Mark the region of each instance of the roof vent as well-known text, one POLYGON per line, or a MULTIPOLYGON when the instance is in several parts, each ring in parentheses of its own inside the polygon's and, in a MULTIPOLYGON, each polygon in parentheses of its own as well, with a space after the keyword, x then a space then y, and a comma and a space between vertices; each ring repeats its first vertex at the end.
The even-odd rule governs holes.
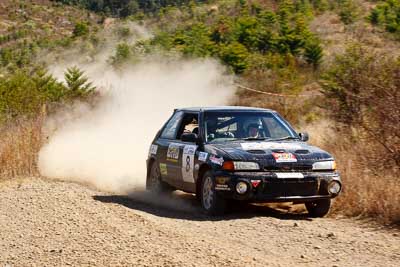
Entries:
POLYGON ((300 154, 306 154, 310 153, 310 151, 305 149, 299 149, 301 150, 296 150, 295 153, 300 154))
POLYGON ((267 153, 263 150, 248 150, 247 152, 254 154, 265 154, 267 153))

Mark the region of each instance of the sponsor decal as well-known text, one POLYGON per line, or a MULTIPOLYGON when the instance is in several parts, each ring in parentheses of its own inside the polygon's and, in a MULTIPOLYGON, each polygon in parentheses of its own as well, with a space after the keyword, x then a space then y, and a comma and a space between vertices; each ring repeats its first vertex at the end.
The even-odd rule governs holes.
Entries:
POLYGON ((177 162, 179 158, 179 151, 180 145, 175 143, 171 143, 168 148, 167 155, 167 160, 177 162))
POLYGON ((231 190, 227 184, 216 184, 215 186, 215 190, 224 191, 229 191, 231 190))
POLYGON ((149 151, 149 155, 155 155, 157 153, 158 147, 157 145, 152 144, 150 147, 149 151))
POLYGON ((241 143, 241 145, 242 149, 247 150, 257 150, 276 149, 285 149, 294 150, 303 148, 300 145, 296 144, 285 143, 269 142, 250 142, 248 143, 241 143))
POLYGON ((184 148, 183 153, 189 155, 194 155, 197 148, 197 146, 195 145, 185 145, 184 148))
POLYGON ((261 182, 261 180, 251 180, 251 183, 254 188, 256 188, 261 182))
POLYGON ((274 157, 276 162, 279 163, 297 162, 297 158, 291 153, 274 153, 276 152, 272 153, 273 157, 274 157))
MULTIPOLYGON (((305 177, 304 176, 302 173, 275 173, 278 179, 279 178, 283 179, 288 178, 297 178, 301 179, 305 177)), ((318 180, 319 182, 319 179, 318 180)))
POLYGON ((216 184, 227 184, 230 179, 229 177, 216 177, 216 184))
POLYGON ((210 157, 210 161, 215 164, 220 165, 222 166, 224 161, 222 157, 220 158, 214 155, 211 155, 210 157))
POLYGON ((167 165, 163 163, 160 163, 160 171, 161 175, 165 176, 168 175, 167 169, 167 165))
POLYGON ((194 183, 194 172, 193 174, 194 168, 194 157, 197 146, 195 145, 185 145, 183 150, 182 161, 182 177, 185 182, 189 182, 194 183))
POLYGON ((199 152, 198 159, 200 161, 201 161, 205 162, 207 159, 208 153, 204 152, 199 152))

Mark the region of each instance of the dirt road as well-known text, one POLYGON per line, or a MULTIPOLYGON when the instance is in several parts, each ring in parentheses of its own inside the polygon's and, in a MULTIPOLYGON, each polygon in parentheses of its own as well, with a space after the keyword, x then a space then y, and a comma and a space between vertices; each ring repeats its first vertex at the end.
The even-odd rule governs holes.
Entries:
POLYGON ((265 207, 245 206, 244 210, 235 212, 222 218, 211 218, 198 214, 198 208, 193 197, 189 195, 176 195, 168 199, 156 199, 145 194, 136 194, 131 198, 122 197, 96 191, 81 185, 64 182, 56 182, 34 178, 0 183, 0 266, 124 266, 128 265, 163 266, 359 266, 400 266, 400 231, 381 229, 349 219, 309 219, 304 215, 287 213, 265 207))

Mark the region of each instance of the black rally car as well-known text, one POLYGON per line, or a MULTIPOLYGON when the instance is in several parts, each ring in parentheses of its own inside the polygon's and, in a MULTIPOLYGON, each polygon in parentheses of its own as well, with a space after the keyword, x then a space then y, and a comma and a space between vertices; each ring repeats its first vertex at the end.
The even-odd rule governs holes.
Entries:
POLYGON ((207 214, 222 214, 231 199, 252 202, 283 202, 304 203, 311 216, 323 216, 328 213, 332 198, 336 197, 341 190, 341 181, 332 155, 318 148, 307 144, 308 137, 306 133, 298 133, 276 112, 272 110, 244 107, 209 107, 205 108, 188 108, 175 110, 171 117, 157 134, 150 147, 147 162, 147 175, 146 188, 156 192, 177 189, 196 194, 207 214))

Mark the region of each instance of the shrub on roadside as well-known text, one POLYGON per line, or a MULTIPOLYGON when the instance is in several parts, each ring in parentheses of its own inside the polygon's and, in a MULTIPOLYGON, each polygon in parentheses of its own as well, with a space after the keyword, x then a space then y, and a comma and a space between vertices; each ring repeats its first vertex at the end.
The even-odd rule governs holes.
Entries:
POLYGON ((89 32, 89 28, 87 23, 85 22, 77 22, 73 30, 73 36, 75 37, 86 36, 89 32))
POLYGON ((345 54, 337 57, 335 64, 325 75, 322 82, 323 92, 329 102, 327 106, 332 116, 337 122, 342 123, 348 128, 348 132, 356 133, 354 138, 366 141, 369 145, 370 149, 368 153, 374 168, 378 170, 400 167, 400 61, 389 55, 381 54, 360 45, 352 45, 345 54))
POLYGON ((37 70, 33 73, 23 70, 5 76, 0 78, 0 123, 11 119, 23 116, 34 117, 41 110, 44 105, 49 105, 78 98, 83 98, 88 97, 93 94, 94 88, 85 76, 83 72, 76 68, 71 68, 66 71, 65 75, 66 85, 58 81, 44 70, 37 70))
POLYGON ((377 221, 386 224, 400 224, 400 193, 399 170, 387 169, 381 170, 378 174, 374 169, 375 162, 368 157, 372 147, 375 147, 380 144, 369 143, 364 140, 355 138, 335 122, 328 120, 320 120, 318 122, 308 125, 305 130, 309 131, 311 143, 320 147, 328 151, 334 155, 340 172, 343 184, 343 190, 340 196, 335 199, 332 209, 331 216, 344 215, 349 217, 372 218, 377 221))
POLYGON ((58 81, 51 75, 42 70, 38 70, 33 74, 22 70, 14 74, 0 78, 0 130, 1 134, 0 143, 0 178, 22 176, 34 176, 39 175, 37 167, 37 159, 38 153, 43 143, 42 128, 47 112, 51 112, 56 106, 56 104, 65 103, 78 99, 83 100, 90 100, 94 93, 94 88, 82 71, 75 67, 68 69, 65 73, 65 84, 58 81))
POLYGON ((349 47, 344 55, 338 56, 332 67, 327 71, 321 84, 327 100, 325 104, 327 110, 334 121, 333 125, 337 125, 336 129, 336 135, 322 145, 335 155, 343 178, 344 188, 342 196, 338 198, 335 212, 351 216, 374 217, 386 223, 400 223, 400 187, 399 183, 400 169, 400 60, 392 57, 393 56, 374 51, 357 44, 349 47))

